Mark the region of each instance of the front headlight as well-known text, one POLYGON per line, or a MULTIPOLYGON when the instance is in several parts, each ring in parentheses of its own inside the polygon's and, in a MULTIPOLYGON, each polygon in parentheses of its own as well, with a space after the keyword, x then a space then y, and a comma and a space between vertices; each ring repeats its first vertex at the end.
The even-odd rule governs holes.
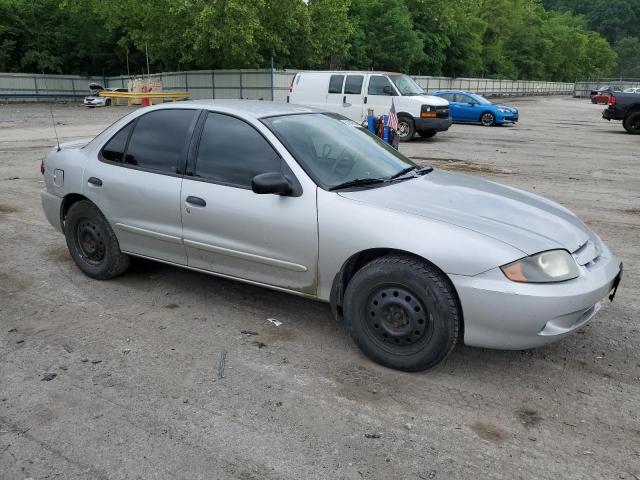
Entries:
POLYGON ((573 257, 565 250, 550 250, 530 256, 500 267, 505 276, 509 279, 516 282, 533 283, 559 282, 576 278, 579 274, 578 267, 573 257))
POLYGON ((498 110, 503 113, 511 113, 511 111, 507 109, 501 108, 498 109, 498 110))

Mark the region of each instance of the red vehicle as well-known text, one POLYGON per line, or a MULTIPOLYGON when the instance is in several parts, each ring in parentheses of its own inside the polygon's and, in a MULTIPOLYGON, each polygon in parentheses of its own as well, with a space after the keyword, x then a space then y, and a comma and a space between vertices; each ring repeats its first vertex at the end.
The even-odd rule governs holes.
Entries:
POLYGON ((593 104, 608 104, 611 94, 614 93, 621 92, 623 88, 616 86, 606 85, 601 87, 597 90, 590 92, 590 99, 593 104))

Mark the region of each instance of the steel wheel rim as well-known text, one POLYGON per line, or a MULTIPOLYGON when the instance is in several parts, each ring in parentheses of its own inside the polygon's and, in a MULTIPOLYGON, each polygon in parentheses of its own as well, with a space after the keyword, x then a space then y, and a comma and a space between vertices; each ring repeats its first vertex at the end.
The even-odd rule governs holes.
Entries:
POLYGON ((82 218, 76 223, 74 238, 76 249, 83 260, 90 265, 99 265, 104 261, 106 254, 105 236, 99 227, 91 220, 87 218, 82 218))
POLYGON ((640 131, 640 117, 634 120, 635 121, 630 122, 630 126, 632 130, 639 131, 640 131))
POLYGON ((409 130, 410 130, 408 122, 405 120, 400 120, 398 123, 397 133, 399 137, 404 138, 409 135, 409 130))
POLYGON ((433 320, 431 313, 427 310, 423 301, 405 286, 395 285, 383 285, 373 290, 368 296, 364 310, 367 333, 384 350, 397 354, 411 354, 421 350, 431 337, 433 320))
POLYGON ((492 114, 488 113, 484 114, 483 114, 481 118, 481 123, 486 126, 490 126, 494 123, 494 119, 492 114))

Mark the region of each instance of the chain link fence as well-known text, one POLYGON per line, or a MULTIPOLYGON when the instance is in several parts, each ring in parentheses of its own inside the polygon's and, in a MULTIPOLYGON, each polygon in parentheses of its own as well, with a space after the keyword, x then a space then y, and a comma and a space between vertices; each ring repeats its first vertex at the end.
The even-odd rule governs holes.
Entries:
MULTIPOLYGON (((192 99, 253 99, 285 101, 289 91, 289 86, 297 70, 244 69, 240 70, 208 70, 158 73, 153 76, 162 80, 164 91, 187 91, 192 99)), ((69 75, 44 75, 34 74, 0 73, 0 99, 7 101, 26 101, 30 100, 43 101, 75 101, 80 100, 89 93, 88 85, 93 82, 102 84, 105 88, 127 88, 128 76, 96 77, 85 77, 69 75)), ((425 76, 412 77, 428 92, 444 89, 466 90, 489 96, 569 95, 575 95, 576 86, 572 83, 493 79, 459 78, 425 76)))

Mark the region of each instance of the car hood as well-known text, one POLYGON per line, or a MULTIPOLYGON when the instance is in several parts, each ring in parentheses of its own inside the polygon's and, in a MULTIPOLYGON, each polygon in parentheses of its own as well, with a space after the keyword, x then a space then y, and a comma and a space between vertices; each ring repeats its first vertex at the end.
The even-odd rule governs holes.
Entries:
POLYGON ((486 235, 513 246, 528 255, 551 249, 560 248, 573 252, 590 240, 595 241, 594 235, 571 211, 556 203, 534 194, 467 175, 438 171, 434 171, 429 174, 384 187, 356 191, 340 192, 343 197, 377 206, 448 223, 486 235))

